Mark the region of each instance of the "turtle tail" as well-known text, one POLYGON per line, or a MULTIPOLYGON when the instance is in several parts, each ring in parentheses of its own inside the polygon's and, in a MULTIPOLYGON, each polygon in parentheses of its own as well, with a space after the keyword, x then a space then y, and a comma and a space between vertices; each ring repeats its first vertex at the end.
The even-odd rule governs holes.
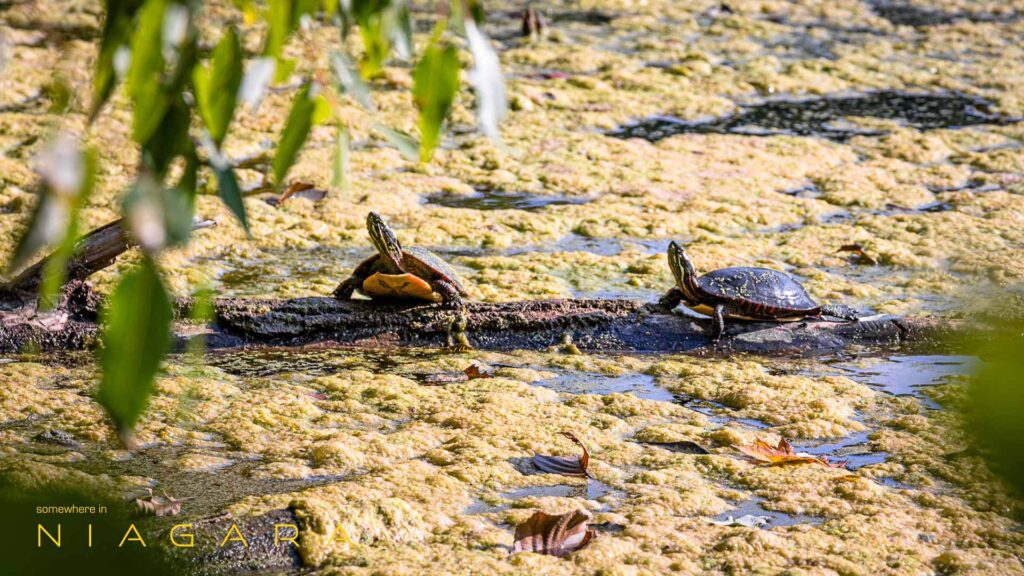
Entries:
POLYGON ((832 304, 820 306, 819 315, 824 316, 829 316, 850 321, 858 321, 863 315, 855 309, 849 306, 840 304, 832 304))

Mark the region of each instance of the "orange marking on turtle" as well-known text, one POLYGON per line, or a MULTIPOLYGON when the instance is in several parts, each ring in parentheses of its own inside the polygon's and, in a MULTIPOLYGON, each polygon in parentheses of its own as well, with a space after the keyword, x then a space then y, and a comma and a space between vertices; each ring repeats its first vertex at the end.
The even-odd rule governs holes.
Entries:
POLYGON ((361 288, 364 293, 373 297, 388 297, 400 299, 417 299, 438 302, 442 301, 440 296, 434 292, 430 285, 421 278, 410 273, 394 275, 393 274, 375 273, 365 280, 361 288))

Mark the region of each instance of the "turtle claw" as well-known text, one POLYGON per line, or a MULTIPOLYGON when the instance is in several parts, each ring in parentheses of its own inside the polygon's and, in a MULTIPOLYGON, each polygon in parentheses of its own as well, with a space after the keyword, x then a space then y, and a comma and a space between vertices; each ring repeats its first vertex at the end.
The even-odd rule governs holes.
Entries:
POLYGON ((459 313, 449 324, 446 331, 446 348, 451 351, 456 352, 466 352, 474 349, 467 337, 465 332, 468 321, 465 306, 459 307, 459 313))
POLYGON ((446 340, 447 340, 446 349, 449 351, 459 353, 472 351, 474 348, 470 343, 464 332, 460 331, 453 336, 449 331, 446 340))

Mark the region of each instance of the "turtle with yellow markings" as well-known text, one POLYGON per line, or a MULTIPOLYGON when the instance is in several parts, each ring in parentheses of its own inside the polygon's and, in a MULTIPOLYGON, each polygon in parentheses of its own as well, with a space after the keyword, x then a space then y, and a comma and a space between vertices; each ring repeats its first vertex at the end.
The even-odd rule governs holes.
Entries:
POLYGON ((852 321, 859 319, 857 311, 846 305, 820 305, 813 301, 802 285, 785 273, 767 268, 743 267, 723 268, 698 276, 691 260, 683 247, 674 241, 668 247, 668 263, 677 283, 660 300, 661 305, 671 310, 682 302, 687 308, 713 318, 713 339, 718 340, 725 330, 725 318, 752 321, 789 322, 812 316, 829 316, 852 321))
POLYGON ((349 278, 343 281, 334 291, 333 296, 340 300, 349 300, 357 289, 374 300, 411 301, 423 301, 439 303, 459 310, 459 316, 448 328, 448 345, 456 350, 472 349, 465 334, 466 318, 464 296, 468 295, 461 278, 449 264, 428 250, 416 247, 403 248, 394 232, 377 213, 370 212, 367 217, 367 226, 370 238, 378 253, 360 263, 349 278))

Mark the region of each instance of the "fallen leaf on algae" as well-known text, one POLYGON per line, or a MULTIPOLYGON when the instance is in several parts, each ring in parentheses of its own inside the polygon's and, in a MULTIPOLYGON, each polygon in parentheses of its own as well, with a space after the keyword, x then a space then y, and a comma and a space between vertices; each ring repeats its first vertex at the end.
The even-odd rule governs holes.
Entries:
POLYGON ((831 463, 826 456, 815 456, 808 454, 797 454, 790 443, 784 438, 780 438, 778 445, 774 447, 759 438, 750 446, 737 446, 738 451, 758 461, 772 466, 811 463, 823 465, 832 468, 841 468, 846 466, 845 461, 831 463))
POLYGON ((488 371, 487 371, 477 364, 473 364, 468 367, 462 372, 431 374, 427 375, 424 380, 424 384, 430 386, 440 386, 448 384, 466 382, 466 381, 481 378, 491 378, 494 376, 488 371))
POLYGON ((867 265, 877 265, 878 261, 866 252, 862 245, 855 243, 851 244, 846 244, 840 247, 836 252, 851 252, 856 258, 855 262, 858 264, 867 265))
POLYGON ((538 511, 525 522, 516 526, 514 542, 512 553, 525 552, 533 552, 561 557, 569 554, 585 546, 598 535, 596 531, 589 528, 588 523, 591 517, 588 513, 579 510, 559 515, 551 515, 538 511))
POLYGON ((559 474, 569 476, 590 477, 587 472, 590 456, 589 452, 580 440, 571 432, 562 432, 562 434, 571 440, 582 448, 583 452, 580 456, 576 457, 562 456, 549 456, 534 453, 533 461, 534 464, 541 472, 559 474))
POLYGON ((489 378, 493 377, 491 373, 483 369, 479 364, 473 364, 468 367, 464 370, 466 377, 470 380, 480 378, 489 378))
POLYGON ((136 498, 135 503, 138 511, 143 514, 148 514, 158 516, 173 516, 179 514, 181 510, 182 503, 192 498, 184 498, 178 499, 168 495, 164 492, 165 502, 154 495, 151 488, 147 488, 148 496, 144 498, 136 498))
POLYGON ((316 202, 324 199, 327 194, 326 190, 315 188, 314 184, 299 182, 291 184, 278 198, 272 198, 268 200, 268 203, 274 206, 280 205, 289 199, 294 198, 303 198, 316 202))

